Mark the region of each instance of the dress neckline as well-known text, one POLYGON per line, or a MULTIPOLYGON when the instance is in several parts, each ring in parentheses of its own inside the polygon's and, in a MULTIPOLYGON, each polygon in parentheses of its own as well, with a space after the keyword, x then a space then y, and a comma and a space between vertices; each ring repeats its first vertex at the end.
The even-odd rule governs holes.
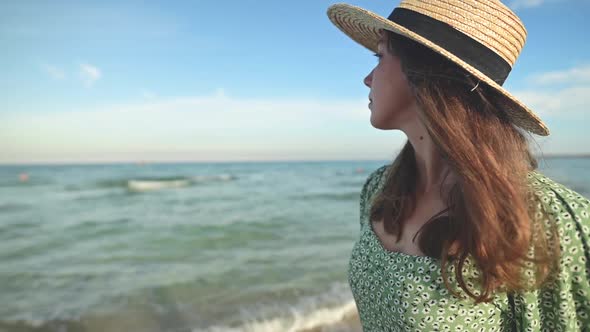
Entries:
POLYGON ((367 220, 367 225, 369 234, 373 240, 377 243, 379 249, 386 254, 393 257, 397 256, 406 258, 411 259, 416 259, 433 261, 439 261, 436 258, 428 256, 419 255, 415 255, 399 251, 393 251, 385 248, 379 237, 375 232, 373 228, 371 220, 367 220))
MULTIPOLYGON (((394 257, 396 256, 408 259, 420 260, 433 261, 438 261, 438 259, 429 256, 415 255, 410 254, 399 251, 393 251, 385 248, 378 235, 374 231, 371 220, 370 221, 368 217, 366 221, 367 223, 368 231, 370 236, 376 243, 379 249, 384 253, 390 256, 394 257)), ((377 185, 375 191, 378 192, 383 189, 384 183, 387 176, 381 176, 377 185)))
MULTIPOLYGON (((378 249, 385 254, 392 257, 401 257, 406 259, 421 260, 431 261, 436 262, 440 261, 440 259, 428 256, 414 255, 398 251, 393 251, 385 248, 379 237, 375 232, 372 225, 372 223, 367 217, 367 224, 369 235, 372 240, 376 242, 378 249)), ((382 190, 386 176, 382 176, 377 184, 376 191, 382 190)), ((536 170, 532 170, 528 172, 528 177, 534 177, 542 174, 536 170)), ((385 166, 389 167, 388 165, 385 166)))

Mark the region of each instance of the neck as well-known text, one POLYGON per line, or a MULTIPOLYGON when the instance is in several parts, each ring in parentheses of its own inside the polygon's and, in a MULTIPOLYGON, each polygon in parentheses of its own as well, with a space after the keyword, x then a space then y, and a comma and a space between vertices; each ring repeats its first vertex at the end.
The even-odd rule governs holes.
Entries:
POLYGON ((413 147, 415 154, 418 175, 416 193, 421 196, 434 190, 438 190, 453 181, 452 173, 448 163, 443 158, 421 121, 416 121, 412 127, 404 130, 410 143, 413 147))

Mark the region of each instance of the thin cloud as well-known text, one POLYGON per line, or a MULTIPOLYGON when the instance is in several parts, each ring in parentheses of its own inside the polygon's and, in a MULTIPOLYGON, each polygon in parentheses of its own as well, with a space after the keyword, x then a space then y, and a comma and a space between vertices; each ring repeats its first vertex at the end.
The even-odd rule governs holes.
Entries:
POLYGON ((590 65, 583 65, 571 68, 564 70, 552 71, 531 75, 527 80, 536 87, 533 89, 522 90, 513 93, 540 115, 555 115, 578 114, 588 111, 588 105, 590 105, 590 65))
POLYGON ((53 79, 60 80, 64 79, 66 76, 64 71, 60 68, 56 66, 47 64, 43 64, 42 67, 45 72, 50 75, 53 79))
POLYGON ((369 112, 367 105, 368 101, 361 98, 357 100, 330 100, 297 98, 293 99, 236 98, 228 95, 224 89, 217 89, 213 95, 177 97, 161 97, 154 100, 146 100, 142 102, 107 106, 96 109, 100 114, 128 114, 139 113, 143 116, 159 115, 167 116, 172 112, 181 112, 183 117, 206 118, 220 117, 220 121, 225 117, 224 122, 229 124, 244 121, 253 121, 253 124, 265 126, 266 124, 258 119, 266 116, 269 121, 281 122, 290 119, 297 119, 309 122, 319 121, 328 117, 343 118, 356 118, 368 116, 369 112))
POLYGON ((144 99, 152 100, 150 99, 154 99, 158 96, 156 94, 148 90, 143 90, 142 89, 141 94, 144 99))
POLYGON ((511 9, 516 10, 526 8, 532 8, 540 6, 547 1, 543 0, 515 0, 510 3, 509 6, 511 9))
POLYGON ((222 88, 217 88, 215 94, 216 97, 220 98, 224 98, 226 94, 224 89, 222 88))
POLYGON ((527 9, 539 7, 545 5, 552 4, 550 3, 566 2, 563 0, 514 0, 507 5, 513 10, 527 9))
POLYGON ((528 90, 518 91, 513 93, 535 112, 541 115, 556 115, 579 114, 584 112, 588 112, 588 105, 590 105, 590 86, 583 86, 579 87, 573 87, 556 90, 543 91, 533 90, 528 90))
POLYGON ((590 84, 590 64, 586 64, 580 66, 564 70, 558 71, 554 71, 533 75, 529 80, 533 83, 542 85, 557 84, 590 84))
POLYGON ((80 75, 85 86, 89 87, 93 85, 97 80, 101 78, 102 74, 99 68, 89 64, 80 64, 80 75))
POLYGON ((389 155, 400 141, 392 140, 391 134, 375 130, 369 123, 370 112, 365 98, 341 100, 307 99, 303 98, 285 99, 263 99, 235 98, 219 90, 211 95, 166 98, 161 96, 153 100, 99 107, 82 111, 68 111, 26 114, 11 112, 3 116, 3 124, 6 130, 0 131, 0 151, 5 151, 13 160, 24 159, 34 160, 38 158, 49 159, 60 156, 74 155, 95 156, 123 151, 140 152, 146 155, 161 153, 165 151, 192 151, 191 157, 221 159, 244 158, 284 158, 361 157, 370 158, 389 155), (381 136, 380 143, 376 143, 371 139, 381 136))

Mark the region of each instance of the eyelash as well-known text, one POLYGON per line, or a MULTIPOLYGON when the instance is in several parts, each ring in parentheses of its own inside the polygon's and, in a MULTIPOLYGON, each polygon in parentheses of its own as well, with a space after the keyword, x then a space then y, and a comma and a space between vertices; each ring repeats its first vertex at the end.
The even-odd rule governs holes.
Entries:
POLYGON ((380 54, 376 53, 373 55, 379 59, 382 57, 380 54))

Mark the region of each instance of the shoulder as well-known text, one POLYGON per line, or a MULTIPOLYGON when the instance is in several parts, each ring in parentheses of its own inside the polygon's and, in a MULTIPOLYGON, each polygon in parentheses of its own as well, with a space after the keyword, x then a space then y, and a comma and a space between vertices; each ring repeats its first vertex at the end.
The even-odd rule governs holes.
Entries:
POLYGON ((370 202, 382 184, 389 168, 389 165, 383 165, 370 173, 365 182, 362 188, 360 196, 360 202, 361 216, 367 215, 370 204, 370 202))
POLYGON ((537 171, 533 171, 528 173, 529 188, 535 196, 543 209, 549 214, 556 215, 560 214, 573 216, 578 215, 584 219, 588 218, 588 214, 590 209, 590 201, 586 197, 575 191, 537 171))
POLYGON ((390 165, 383 165, 375 170, 371 173, 370 173, 365 182, 363 186, 362 191, 363 196, 368 193, 372 193, 376 191, 376 190, 382 182, 387 173, 390 165))
MULTIPOLYGON (((557 231, 560 246, 563 253, 564 264, 569 265, 573 262, 578 263, 578 259, 586 260, 586 256, 590 257, 590 200, 579 193, 561 184, 538 172, 529 173, 530 187, 534 194, 534 201, 530 204, 534 204, 533 210, 535 222, 541 222, 544 226, 557 231)), ((590 269, 589 272, 588 278, 590 278, 590 269)))
MULTIPOLYGON (((553 330, 557 327, 565 328, 565 324, 572 327, 587 326, 590 322, 590 316, 584 313, 590 312, 590 270, 587 265, 590 254, 590 201, 579 193, 537 171, 528 173, 529 187, 533 194, 534 214, 534 220, 557 230, 560 255, 557 260, 558 264, 553 280, 543 285, 541 290, 517 293, 515 297, 515 314, 520 317, 517 321, 521 323, 540 325, 540 330, 553 330)), ((534 270, 532 262, 526 262, 526 275, 530 281, 534 278, 534 270)))

